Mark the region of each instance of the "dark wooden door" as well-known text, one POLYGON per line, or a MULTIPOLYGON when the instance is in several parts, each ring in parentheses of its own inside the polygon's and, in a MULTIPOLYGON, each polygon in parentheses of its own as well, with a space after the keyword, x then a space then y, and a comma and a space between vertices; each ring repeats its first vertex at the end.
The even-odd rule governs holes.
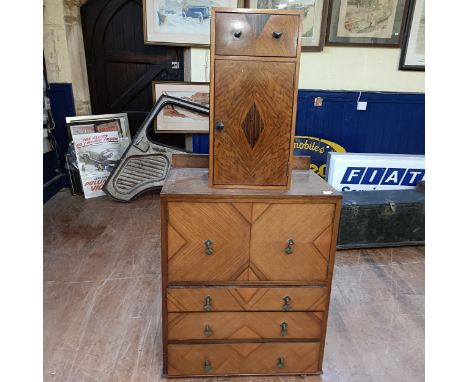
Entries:
MULTIPOLYGON (((124 112, 128 114, 132 136, 140 126, 153 104, 151 82, 155 80, 183 80, 183 49, 179 47, 167 46, 159 46, 144 44, 142 0, 90 0, 81 10, 83 31, 92 110, 94 114, 117 113, 124 112)), ((157 140, 161 142, 183 146, 184 139, 182 135, 177 136, 166 134, 157 136, 157 140)))
POLYGON ((295 63, 285 62, 215 60, 215 113, 214 120, 223 122, 225 128, 213 130, 214 146, 214 185, 286 186, 287 184, 294 91, 295 63))

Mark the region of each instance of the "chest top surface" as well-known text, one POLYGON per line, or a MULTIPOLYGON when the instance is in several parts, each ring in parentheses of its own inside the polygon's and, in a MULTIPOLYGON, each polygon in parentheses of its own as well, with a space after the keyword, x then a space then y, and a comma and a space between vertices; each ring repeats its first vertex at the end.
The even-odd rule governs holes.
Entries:
POLYGON ((179 196, 190 197, 230 197, 234 198, 251 197, 290 198, 312 197, 331 198, 342 198, 341 193, 336 190, 316 174, 309 170, 292 170, 291 188, 286 190, 264 189, 221 189, 208 187, 208 169, 204 168, 172 168, 167 177, 161 193, 162 198, 179 196))

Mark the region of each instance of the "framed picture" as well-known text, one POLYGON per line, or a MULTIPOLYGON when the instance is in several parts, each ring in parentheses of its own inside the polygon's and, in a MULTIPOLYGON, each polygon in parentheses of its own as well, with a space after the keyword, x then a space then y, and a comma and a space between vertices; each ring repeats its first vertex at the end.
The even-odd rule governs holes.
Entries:
POLYGON ((404 39, 400 60, 399 70, 425 71, 425 0, 411 0, 409 7, 409 17, 405 28, 404 39))
MULTIPOLYGON (((155 121, 155 133, 209 133, 209 116, 201 114, 175 106, 169 105, 164 108, 158 115, 155 121)), ((179 98, 209 107, 209 83, 181 82, 159 82, 153 81, 153 97, 154 103, 162 95, 167 95, 179 98)))
POLYGON ((192 46, 210 44, 210 29, 211 7, 224 7, 237 8, 238 0, 195 0, 191 1, 157 0, 144 0, 144 10, 143 14, 144 20, 144 25, 145 43, 152 44, 162 44, 192 46))
POLYGON ((331 0, 328 20, 326 45, 335 45, 339 46, 350 45, 373 47, 399 47, 401 43, 405 17, 407 10, 407 0, 331 0))
POLYGON ((302 51, 322 51, 325 38, 326 26, 326 22, 328 11, 329 0, 248 0, 248 8, 257 9, 304 10, 303 24, 302 45, 302 51))

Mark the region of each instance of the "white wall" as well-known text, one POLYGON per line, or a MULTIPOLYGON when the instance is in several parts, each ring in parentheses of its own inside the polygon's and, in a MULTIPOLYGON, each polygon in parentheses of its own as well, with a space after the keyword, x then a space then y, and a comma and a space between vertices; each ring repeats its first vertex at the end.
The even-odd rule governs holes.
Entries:
MULTIPOLYGON (((401 49, 391 48, 334 47, 325 47, 322 52, 302 52, 299 82, 299 89, 348 90, 361 90, 407 92, 425 92, 425 72, 399 71, 398 67, 401 49)), ((209 49, 193 48, 187 53, 190 57, 191 70, 186 72, 186 81, 209 82, 209 49)))

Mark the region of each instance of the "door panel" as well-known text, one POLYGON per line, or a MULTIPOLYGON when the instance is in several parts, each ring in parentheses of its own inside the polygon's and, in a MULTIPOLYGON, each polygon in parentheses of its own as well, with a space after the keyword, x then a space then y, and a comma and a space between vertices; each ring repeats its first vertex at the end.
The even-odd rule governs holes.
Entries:
MULTIPOLYGON (((156 80, 183 80, 183 47, 161 46, 144 44, 142 0, 93 0, 84 5, 81 9, 81 15, 92 110, 94 114, 119 113, 124 112, 128 114, 130 128, 132 135, 137 131, 153 105, 151 81, 156 80), (172 69, 172 62, 179 62, 179 69, 172 69)), ((158 136, 156 140, 165 143, 183 146, 184 139, 182 135, 175 135, 167 134, 163 137, 158 136)))
POLYGON ((213 184, 218 185, 259 185, 286 186, 287 182, 292 116, 292 104, 294 97, 294 88, 295 64, 287 62, 262 62, 217 60, 215 64, 215 121, 223 121, 224 129, 214 129, 214 173, 213 184), (265 97, 265 92, 271 96, 265 97))
MULTIPOLYGON (((237 207, 235 203, 181 203, 170 202, 168 206, 168 282, 185 281, 226 281, 235 280, 249 266, 249 251, 250 221, 244 216, 245 210, 237 207)), ((250 209, 251 203, 243 203, 242 208, 250 209)))
POLYGON ((334 204, 272 204, 254 203, 252 213, 251 243, 250 254, 250 267, 255 270, 256 276, 262 280, 301 281, 327 281, 327 275, 333 226, 334 204), (293 242, 288 246, 289 239, 293 242))

